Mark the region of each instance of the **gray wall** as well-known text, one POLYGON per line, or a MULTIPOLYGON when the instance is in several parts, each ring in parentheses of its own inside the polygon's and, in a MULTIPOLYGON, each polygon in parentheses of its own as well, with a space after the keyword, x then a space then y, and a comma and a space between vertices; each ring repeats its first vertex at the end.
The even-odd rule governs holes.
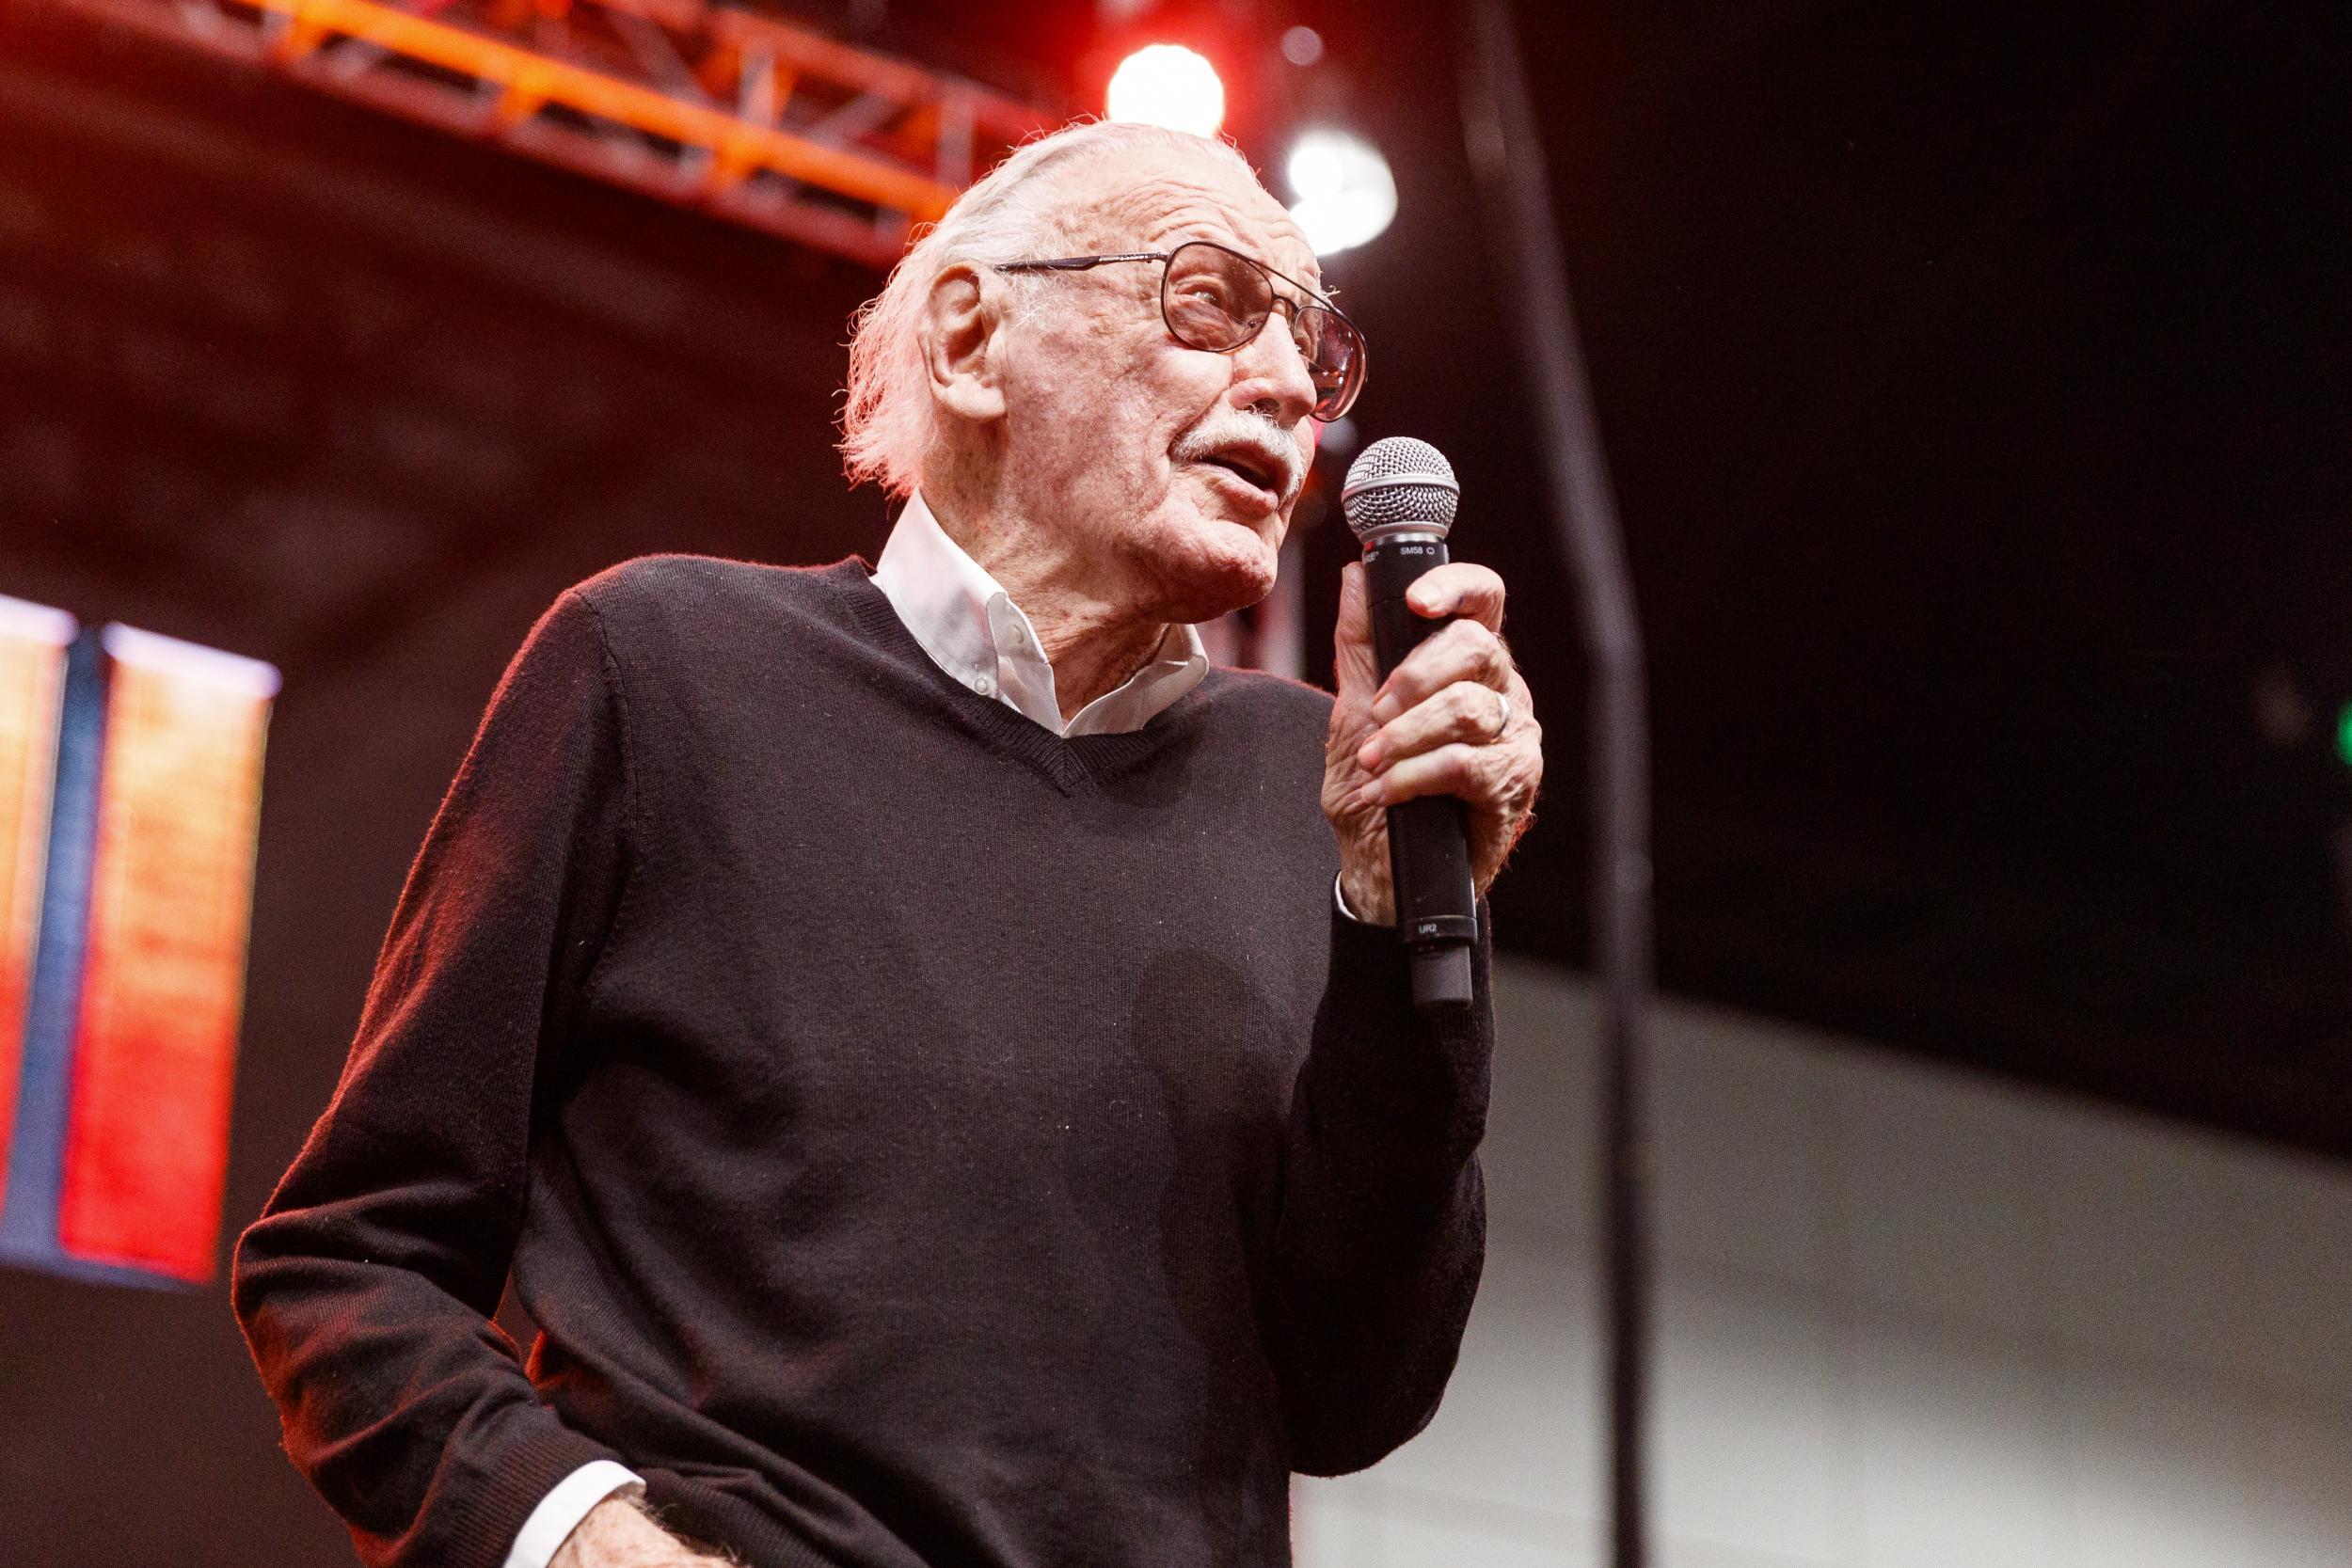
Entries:
MULTIPOLYGON (((1670 1004, 1660 1010, 1653 1066, 1659 1271, 1653 1511, 1663 1568, 2343 1568, 2352 1544, 2352 1172, 2076 1102, 1952 1074, 1866 1048, 1720 1012, 1670 1004)), ((1516 962, 1502 976, 1502 1045, 1487 1157, 1494 1219, 1487 1275, 1446 1405, 1426 1433, 1364 1476, 1298 1483, 1295 1529, 1301 1568, 1579 1568, 1602 1561, 1602 1465, 1592 1141, 1593 1000, 1569 975, 1516 962)))

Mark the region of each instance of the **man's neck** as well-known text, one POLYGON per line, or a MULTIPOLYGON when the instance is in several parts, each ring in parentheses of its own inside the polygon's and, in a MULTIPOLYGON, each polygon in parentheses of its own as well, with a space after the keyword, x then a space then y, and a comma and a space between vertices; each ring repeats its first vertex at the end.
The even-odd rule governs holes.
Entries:
POLYGON ((950 501, 946 511, 925 492, 941 529, 1004 589, 1029 621, 1054 675, 1056 700, 1065 722, 1097 698, 1121 686, 1151 661, 1169 630, 1166 624, 1136 621, 1051 533, 1002 514, 950 501))

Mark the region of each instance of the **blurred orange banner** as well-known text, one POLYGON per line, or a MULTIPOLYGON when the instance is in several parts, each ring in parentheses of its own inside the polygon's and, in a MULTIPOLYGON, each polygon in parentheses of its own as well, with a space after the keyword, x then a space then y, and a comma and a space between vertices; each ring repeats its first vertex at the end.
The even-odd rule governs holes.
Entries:
POLYGON ((278 679, 270 666, 119 626, 107 627, 104 646, 112 657, 87 946, 58 1212, 57 1243, 70 1257, 203 1282, 215 1270, 228 1146, 230 1101, 242 1003, 266 720, 278 679))

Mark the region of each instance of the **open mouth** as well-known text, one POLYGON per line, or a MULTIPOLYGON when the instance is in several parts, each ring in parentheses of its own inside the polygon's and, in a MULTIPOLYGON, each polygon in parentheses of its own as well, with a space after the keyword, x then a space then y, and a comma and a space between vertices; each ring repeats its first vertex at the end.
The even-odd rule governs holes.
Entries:
POLYGON ((1260 493, 1270 506, 1279 507, 1287 490, 1288 474, 1273 460, 1262 453, 1244 448, 1229 448, 1211 453, 1199 460, 1202 466, 1227 472, 1260 493))

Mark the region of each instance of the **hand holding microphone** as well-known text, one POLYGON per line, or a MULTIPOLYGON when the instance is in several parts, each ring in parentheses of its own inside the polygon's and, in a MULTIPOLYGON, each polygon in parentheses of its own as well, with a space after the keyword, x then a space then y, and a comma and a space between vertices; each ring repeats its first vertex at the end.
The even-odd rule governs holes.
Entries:
POLYGON ((1423 442, 1393 437, 1372 444, 1351 466, 1342 501, 1351 528, 1365 546, 1365 562, 1345 571, 1336 639, 1337 694, 1328 736, 1323 806, 1340 840, 1343 894, 1359 919, 1398 926, 1411 958, 1416 1004, 1429 1007, 1469 1000, 1474 895, 1487 887, 1528 821, 1542 776, 1541 735, 1527 689, 1500 637, 1505 588, 1493 571, 1446 557, 1459 488, 1444 457, 1423 442))

